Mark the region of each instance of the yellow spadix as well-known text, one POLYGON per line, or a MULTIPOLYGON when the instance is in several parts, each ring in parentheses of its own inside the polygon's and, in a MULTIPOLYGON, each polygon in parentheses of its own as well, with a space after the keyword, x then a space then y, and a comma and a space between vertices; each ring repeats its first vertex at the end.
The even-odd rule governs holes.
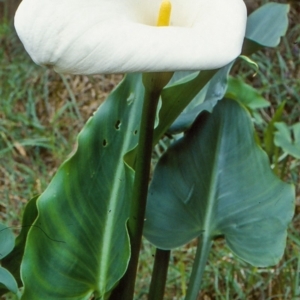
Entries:
POLYGON ((166 0, 163 0, 161 4, 157 21, 157 26, 169 26, 170 23, 171 11, 172 6, 170 1, 166 0))

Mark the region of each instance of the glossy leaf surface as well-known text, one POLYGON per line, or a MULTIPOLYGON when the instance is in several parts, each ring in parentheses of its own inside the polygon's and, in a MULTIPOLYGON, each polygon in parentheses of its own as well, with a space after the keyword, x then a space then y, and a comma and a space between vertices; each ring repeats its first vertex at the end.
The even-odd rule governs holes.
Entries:
POLYGON ((78 138, 78 148, 73 156, 62 165, 46 190, 37 200, 38 216, 28 235, 24 258, 21 268, 25 289, 23 299, 89 299, 93 293, 98 297, 102 297, 111 290, 124 273, 127 266, 130 253, 126 222, 128 218, 133 178, 133 171, 123 161, 123 155, 136 145, 137 141, 141 108, 144 92, 140 75, 129 75, 111 94, 85 126, 78 138))
POLYGON ((265 266, 275 264, 283 254, 286 238, 286 230, 294 211, 294 194, 293 187, 280 181, 270 169, 267 156, 255 143, 253 126, 246 110, 233 100, 221 100, 214 109, 212 114, 204 113, 199 116, 194 124, 184 137, 173 145, 160 160, 155 170, 153 180, 150 187, 145 225, 145 236, 157 247, 163 249, 170 249, 180 246, 201 235, 203 231, 212 239, 218 236, 224 236, 229 246, 234 253, 246 261, 257 266, 265 266))

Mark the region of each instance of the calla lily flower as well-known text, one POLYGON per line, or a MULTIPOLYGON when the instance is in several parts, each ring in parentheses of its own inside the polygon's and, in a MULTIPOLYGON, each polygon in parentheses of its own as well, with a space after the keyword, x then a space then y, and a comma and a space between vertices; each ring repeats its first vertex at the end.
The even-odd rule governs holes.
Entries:
POLYGON ((161 0, 23 0, 18 9, 15 18, 15 28, 28 53, 38 65, 54 66, 55 70, 62 73, 85 74, 144 72, 156 72, 186 70, 202 70, 219 68, 233 60, 240 54, 245 32, 247 15, 245 5, 242 0, 171 0, 172 8, 169 26, 160 27, 156 26, 161 0))

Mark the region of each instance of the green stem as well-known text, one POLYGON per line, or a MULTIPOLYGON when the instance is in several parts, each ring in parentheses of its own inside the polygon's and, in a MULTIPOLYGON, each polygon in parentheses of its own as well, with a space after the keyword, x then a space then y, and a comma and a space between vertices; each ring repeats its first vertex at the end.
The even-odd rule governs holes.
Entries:
POLYGON ((124 280, 128 279, 128 283, 124 295, 119 299, 129 300, 133 298, 135 280, 139 254, 141 242, 147 197, 152 148, 152 144, 153 132, 156 110, 159 97, 160 94, 154 93, 146 90, 145 94, 142 118, 140 129, 139 142, 137 157, 135 165, 135 178, 133 194, 133 202, 132 204, 130 218, 128 222, 128 227, 131 244, 131 258, 124 280))
POLYGON ((279 173, 279 148, 277 147, 275 147, 274 152, 274 172, 278 177, 280 176, 279 173))
POLYGON ((130 215, 128 222, 128 230, 130 238, 131 248, 131 256, 127 271, 110 297, 111 300, 133 300, 135 281, 138 263, 139 253, 141 244, 143 228, 148 190, 149 177, 152 153, 153 135, 156 114, 157 106, 162 89, 167 83, 171 77, 166 73, 148 73, 143 75, 143 81, 145 89, 143 108, 139 133, 139 139, 135 165, 135 175, 130 215))
MULTIPOLYGON (((284 158, 282 167, 281 168, 281 172, 280 177, 283 181, 285 178, 286 172, 288 160, 288 156, 284 158)), ((278 162, 277 163, 278 165, 278 162)))
POLYGON ((201 283, 206 264, 211 247, 212 243, 212 241, 210 237, 204 233, 201 238, 199 238, 196 255, 194 263, 190 280, 187 294, 185 300, 194 300, 198 299, 198 296, 200 291, 201 283))
POLYGON ((168 250, 164 250, 158 249, 156 250, 154 266, 150 287, 148 298, 148 300, 163 300, 165 287, 167 277, 168 265, 169 267, 170 251, 168 250))

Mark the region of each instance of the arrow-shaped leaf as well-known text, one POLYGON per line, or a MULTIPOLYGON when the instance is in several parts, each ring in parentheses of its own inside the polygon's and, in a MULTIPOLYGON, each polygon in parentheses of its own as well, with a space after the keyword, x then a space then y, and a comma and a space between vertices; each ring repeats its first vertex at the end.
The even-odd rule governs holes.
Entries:
POLYGON ((257 266, 266 266, 275 264, 283 254, 286 237, 286 230, 294 211, 294 194, 293 187, 279 180, 270 169, 267 156, 255 143, 253 126, 247 111, 234 101, 225 99, 219 102, 212 114, 206 113, 201 114, 186 135, 172 146, 160 160, 156 168, 149 192, 144 235, 157 247, 163 249, 169 249, 180 246, 203 234, 211 240, 218 236, 223 235, 232 251, 247 262, 257 266))

